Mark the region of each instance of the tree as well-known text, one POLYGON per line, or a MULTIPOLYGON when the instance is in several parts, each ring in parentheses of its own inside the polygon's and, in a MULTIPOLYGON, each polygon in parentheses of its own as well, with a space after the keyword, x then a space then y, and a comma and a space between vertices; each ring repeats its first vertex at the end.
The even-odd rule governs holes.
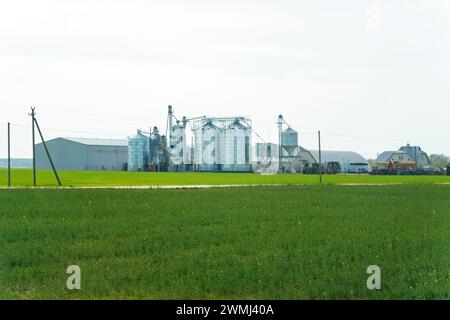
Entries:
POLYGON ((450 162, 450 158, 443 154, 431 154, 429 157, 431 164, 432 167, 435 168, 445 168, 450 162))

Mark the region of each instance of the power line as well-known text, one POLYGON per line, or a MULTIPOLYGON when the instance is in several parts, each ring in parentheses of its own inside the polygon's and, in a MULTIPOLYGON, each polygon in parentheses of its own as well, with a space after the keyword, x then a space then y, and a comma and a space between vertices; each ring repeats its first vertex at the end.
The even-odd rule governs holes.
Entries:
MULTIPOLYGON (((44 129, 48 131, 65 132, 77 133, 86 134, 106 135, 120 136, 121 137, 127 136, 127 134, 122 134, 114 133, 89 131, 75 130, 70 129, 52 128, 44 127, 41 129, 44 129)), ((30 128, 33 126, 23 124, 11 123, 11 126, 16 127, 30 128)), ((0 123, 0 125, 5 125, 7 124, 0 123)))
MULTIPOLYGON (((44 127, 41 129, 44 129, 48 131, 63 132, 74 133, 85 134, 106 135, 121 137, 128 136, 128 134, 121 134, 104 132, 94 131, 86 131, 69 129, 65 129, 53 128, 44 127)), ((29 125, 15 123, 11 123, 11 126, 16 127, 31 128, 31 126, 29 125)), ((261 141, 265 142, 265 139, 252 127, 253 132, 261 141)), ((318 133, 312 132, 301 132, 300 135, 315 135, 318 133)), ((0 125, 5 125, 6 127, 6 124, 0 123, 0 125)))
MULTIPOLYGON (((74 119, 95 121, 100 122, 104 121, 104 119, 100 117, 88 116, 82 116, 74 114, 61 113, 53 112, 47 114, 45 111, 41 111, 40 114, 44 114, 45 118, 52 118, 67 119, 71 120, 74 119)), ((16 115, 23 115, 23 111, 18 110, 18 108, 24 107, 22 105, 18 105, 10 104, 10 103, 4 108, 13 109, 8 111, 8 114, 14 113, 16 115)), ((128 122, 120 121, 107 121, 110 123, 116 124, 138 126, 142 125, 142 123, 128 122)), ((85 112, 82 113, 85 114, 85 112)))
MULTIPOLYGON (((74 115, 70 115, 64 114, 66 115, 52 113, 47 116, 47 115, 44 117, 49 118, 69 119, 74 119, 94 121, 98 122, 105 121, 99 118, 82 116, 74 115)), ((138 126, 142 125, 142 123, 128 122, 120 121, 108 121, 108 123, 110 123, 124 125, 138 126)))
MULTIPOLYGON (((321 134, 328 136, 343 137, 364 140, 382 141, 389 142, 404 142, 404 139, 384 138, 364 136, 353 135, 340 133, 324 132, 322 130, 321 134)), ((42 129, 49 131, 59 132, 64 133, 64 132, 71 133, 85 134, 104 135, 114 136, 121 137, 128 136, 128 134, 122 134, 106 132, 94 131, 88 131, 69 129, 43 127, 42 129)), ((450 144, 450 141, 445 141, 414 139, 418 143, 446 144, 450 144)), ((33 126, 29 125, 16 123, 11 123, 11 127, 17 127, 30 128, 33 126)), ((305 136, 309 135, 316 136, 318 132, 297 132, 301 135, 305 136)), ((258 137, 260 139, 264 141, 266 139, 262 139, 261 135, 252 128, 252 130, 258 137)), ((7 123, 0 123, 0 126, 7 126, 7 123)))
MULTIPOLYGON (((357 139, 368 140, 384 141, 395 142, 403 142, 406 140, 402 139, 391 139, 374 137, 358 136, 354 135, 342 134, 325 132, 322 132, 322 136, 324 134, 330 136, 345 137, 357 139)), ((450 141, 434 141, 428 140, 414 139, 414 141, 422 143, 435 143, 450 144, 450 141)))
POLYGON ((317 132, 298 132, 298 134, 303 136, 308 135, 312 135, 316 136, 317 134, 317 132))

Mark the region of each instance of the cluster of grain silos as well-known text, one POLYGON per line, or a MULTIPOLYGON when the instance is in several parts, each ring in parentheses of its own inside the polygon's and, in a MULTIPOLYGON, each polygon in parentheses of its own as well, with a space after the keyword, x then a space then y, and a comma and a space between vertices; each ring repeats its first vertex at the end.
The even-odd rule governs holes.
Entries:
POLYGON ((153 131, 146 133, 139 129, 137 133, 134 137, 128 139, 128 171, 168 171, 168 156, 166 148, 166 141, 165 136, 160 135, 158 128, 154 126, 153 131))
MULTIPOLYGON (((263 173, 290 172, 300 172, 308 160, 302 159, 299 155, 298 133, 288 125, 282 115, 278 116, 279 134, 279 143, 258 143, 252 149, 252 137, 253 131, 251 119, 243 116, 225 117, 210 117, 204 116, 192 118, 183 117, 179 119, 175 116, 173 107, 169 105, 167 122, 166 135, 161 135, 156 127, 149 133, 138 131, 137 135, 129 140, 129 156, 128 171, 188 171, 211 172, 259 172, 263 173)), ((262 140, 261 135, 255 134, 262 140)))
POLYGON ((251 157, 252 129, 250 119, 242 117, 211 118, 205 117, 196 121, 194 125, 194 139, 195 143, 194 152, 194 170, 199 171, 248 172, 252 170, 251 157))
POLYGON ((183 117, 180 121, 175 117, 173 109, 170 105, 168 109, 167 130, 166 136, 161 136, 156 126, 151 134, 138 131, 137 135, 129 139, 129 171, 191 171, 214 172, 252 172, 252 127, 250 119, 242 116, 230 117, 201 117, 191 118, 183 117))
MULTIPOLYGON (((247 117, 240 116, 228 117, 208 117, 204 116, 192 118, 183 117, 179 119, 175 116, 173 108, 169 105, 166 131, 166 135, 161 135, 156 126, 148 133, 140 131, 128 141, 128 171, 167 171, 232 172, 255 172, 263 174, 318 172, 323 160, 328 165, 343 162, 343 158, 335 153, 327 152, 330 158, 322 159, 299 145, 299 134, 286 121, 282 115, 278 116, 278 144, 266 142, 253 130, 251 120, 247 117), (252 146, 252 136, 253 132, 262 141, 252 146)), ((364 159, 351 165, 365 165, 364 159)))

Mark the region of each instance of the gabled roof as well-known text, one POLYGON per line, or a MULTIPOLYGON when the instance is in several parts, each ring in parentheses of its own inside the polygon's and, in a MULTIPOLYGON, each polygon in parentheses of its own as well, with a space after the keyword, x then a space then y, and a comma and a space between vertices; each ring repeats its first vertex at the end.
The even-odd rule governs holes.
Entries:
POLYGON ((378 162, 385 162, 389 161, 390 158, 395 154, 401 154, 406 155, 408 154, 404 151, 402 150, 399 150, 395 151, 386 151, 380 154, 376 160, 378 162))
POLYGON ((412 146, 408 144, 405 146, 403 146, 399 149, 401 150, 408 154, 410 158, 414 161, 416 161, 420 164, 424 166, 426 166, 430 164, 430 162, 427 154, 422 150, 420 146, 412 146))
POLYGON ((230 129, 238 129, 245 130, 250 129, 244 125, 244 124, 240 122, 242 121, 236 120, 227 127, 230 129))
POLYGON ((213 121, 208 121, 202 126, 202 130, 204 131, 210 129, 219 130, 219 128, 215 125, 211 122, 213 121))
POLYGON ((424 166, 428 166, 430 163, 428 156, 419 146, 412 146, 408 144, 409 145, 403 146, 398 150, 396 151, 386 151, 380 154, 377 159, 376 161, 379 162, 388 162, 392 155, 395 154, 406 154, 412 161, 416 161, 419 165, 424 166))
POLYGON ((124 139, 108 139, 88 138, 75 138, 66 137, 62 138, 59 138, 66 140, 78 143, 85 145, 96 146, 128 146, 128 141, 124 139))
POLYGON ((396 152, 394 151, 385 151, 378 155, 378 156, 376 160, 378 162, 387 162, 392 155, 392 154, 396 152))
MULTIPOLYGON (((366 159, 358 153, 351 151, 326 151, 326 150, 321 152, 321 158, 323 163, 328 162, 351 163, 363 163, 367 164, 368 163, 366 159)), ((316 161, 318 162, 319 156, 319 150, 310 150, 310 152, 316 161)))

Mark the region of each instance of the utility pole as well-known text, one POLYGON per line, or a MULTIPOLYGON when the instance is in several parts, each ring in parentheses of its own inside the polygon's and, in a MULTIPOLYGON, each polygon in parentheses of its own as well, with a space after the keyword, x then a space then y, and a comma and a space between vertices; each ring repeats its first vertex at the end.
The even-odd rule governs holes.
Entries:
POLYGON ((35 107, 31 107, 32 112, 29 114, 32 118, 32 144, 33 162, 33 186, 36 186, 36 163, 35 144, 35 107))
POLYGON ((11 150, 10 146, 11 142, 10 135, 10 124, 8 121, 8 187, 11 187, 11 150))
POLYGON ((31 114, 29 114, 32 118, 32 133, 33 165, 33 186, 37 186, 36 179, 36 159, 35 138, 35 127, 37 127, 40 136, 45 150, 52 168, 56 179, 60 187, 61 186, 62 186, 60 179, 55 167, 44 139, 36 118, 35 107, 31 107, 31 114))
POLYGON ((318 133, 318 137, 319 151, 319 170, 320 180, 320 184, 322 184, 322 165, 321 148, 321 134, 319 129, 318 133))
POLYGON ((278 123, 277 121, 278 126, 279 136, 279 166, 278 173, 282 173, 282 161, 283 157, 282 152, 283 151, 282 146, 282 136, 283 120, 283 116, 280 114, 278 118, 278 123))
POLYGON ((34 119, 37 128, 43 144, 45 150, 50 163, 56 179, 60 188, 62 185, 60 179, 54 164, 51 157, 50 153, 48 149, 40 128, 36 119, 34 119))

